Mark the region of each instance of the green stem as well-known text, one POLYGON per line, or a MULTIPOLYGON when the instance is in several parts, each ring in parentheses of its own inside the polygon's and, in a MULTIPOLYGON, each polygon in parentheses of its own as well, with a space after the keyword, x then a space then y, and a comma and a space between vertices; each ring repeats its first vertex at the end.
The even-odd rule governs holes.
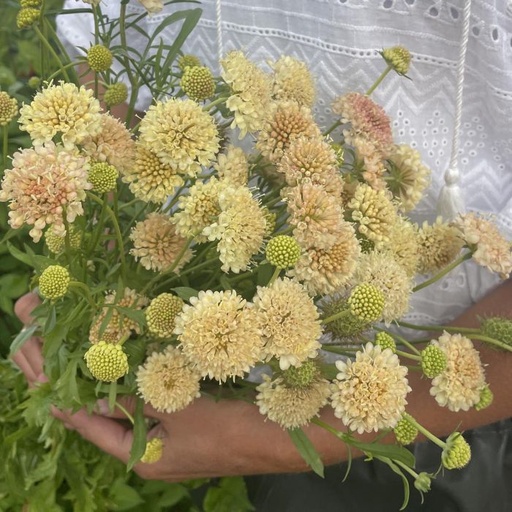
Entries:
POLYGON ((445 449, 446 445, 447 444, 438 438, 424 427, 417 422, 412 416, 407 413, 404 413, 403 418, 413 425, 420 432, 428 439, 441 448, 445 449))
POLYGON ((480 334, 473 334, 468 336, 471 337, 469 338, 476 340, 482 341, 489 344, 493 345, 507 351, 512 352, 512 346, 500 341, 490 337, 480 334))
POLYGON ((398 459, 393 459, 393 462, 399 466, 407 472, 415 479, 419 478, 419 474, 411 468, 404 463, 398 459))
POLYGON ((341 120, 338 120, 332 124, 323 134, 324 138, 325 137, 331 133, 338 127, 342 124, 341 120))
POLYGON ((134 419, 132 415, 127 411, 127 409, 118 402, 116 402, 115 406, 120 409, 127 418, 131 423, 133 425, 135 424, 134 419))
POLYGON ((95 310, 97 307, 93 299, 88 286, 84 283, 76 281, 73 281, 69 283, 69 288, 73 288, 81 290, 92 309, 95 310))
POLYGON ((456 267, 465 261, 470 259, 473 254, 471 250, 470 252, 464 254, 431 278, 421 283, 412 289, 412 293, 416 292, 432 284, 437 281, 443 277, 456 267))
POLYGON ((8 145, 8 122, 3 128, 3 134, 2 155, 2 161, 4 165, 4 169, 7 169, 7 165, 8 145))
POLYGON ((387 75, 392 69, 392 68, 389 64, 387 67, 377 79, 373 85, 367 90, 366 95, 370 96, 373 92, 380 84, 387 75))
MULTIPOLYGON (((62 43, 54 28, 45 16, 44 20, 46 31, 46 33, 49 33, 53 41, 56 45, 60 54, 60 55, 64 56, 64 60, 68 63, 64 66, 62 66, 62 70, 70 68, 69 76, 72 78, 71 82, 78 86, 79 82, 76 71, 75 71, 74 67, 76 63, 71 60, 68 54, 66 49, 62 43)), ((54 77, 55 73, 51 76, 54 77)))
POLYGON ((422 331, 445 331, 451 333, 458 333, 472 335, 476 334, 480 334, 480 330, 472 328, 456 327, 452 326, 436 325, 430 325, 426 326, 422 325, 417 325, 402 321, 395 322, 400 326, 405 328, 422 331))
POLYGON ((268 283, 267 282, 267 287, 268 287, 278 278, 280 274, 282 269, 277 267, 276 267, 268 283))
POLYGON ((414 355, 407 352, 402 351, 397 349, 396 352, 397 355, 413 360, 420 362, 421 362, 422 358, 418 355, 414 355))
POLYGON ((228 99, 228 97, 222 96, 221 96, 203 107, 204 112, 205 111, 209 111, 214 107, 224 102, 228 99))
POLYGON ((33 28, 42 43, 44 48, 49 52, 56 61, 65 78, 66 82, 71 82, 70 77, 62 62, 52 46, 36 24, 33 28))
POLYGON ((346 316, 350 315, 351 313, 349 309, 346 309, 332 315, 320 321, 324 325, 325 325, 333 321, 337 320, 346 316))

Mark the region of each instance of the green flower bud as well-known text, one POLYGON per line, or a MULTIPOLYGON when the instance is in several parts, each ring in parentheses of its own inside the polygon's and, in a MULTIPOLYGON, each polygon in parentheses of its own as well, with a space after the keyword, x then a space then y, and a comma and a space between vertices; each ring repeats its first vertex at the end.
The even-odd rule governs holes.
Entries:
POLYGON ((385 49, 380 53, 388 65, 394 69, 399 75, 404 75, 408 72, 411 60, 411 55, 409 51, 405 48, 401 46, 396 46, 389 48, 385 49))
MULTIPOLYGON (((51 253, 58 254, 65 249, 65 237, 61 237, 54 234, 52 230, 47 230, 44 235, 46 244, 51 253)), ((82 236, 80 232, 72 224, 69 229, 69 240, 70 248, 75 250, 79 248, 81 244, 82 236)))
POLYGON ((107 382, 113 382, 117 380, 128 373, 129 369, 127 356, 120 344, 112 344, 101 341, 91 346, 84 356, 87 366, 93 377, 100 381, 107 382))
POLYGON ((39 89, 39 88, 41 85, 41 78, 37 76, 31 76, 28 81, 27 83, 29 87, 35 90, 39 89))
POLYGON ((321 317, 326 318, 339 314, 340 314, 340 317, 328 323, 324 326, 325 330, 337 338, 352 338, 364 332, 368 327, 368 323, 359 319, 351 314, 341 314, 344 312, 350 313, 350 309, 346 299, 344 298, 332 298, 332 300, 325 302, 322 306, 323 313, 321 317))
POLYGON ((185 71, 187 67, 192 67, 201 66, 202 64, 199 58, 193 55, 187 54, 183 54, 185 55, 180 56, 177 63, 179 68, 183 71, 185 71))
POLYGON ((263 211, 266 225, 265 226, 265 236, 268 237, 272 236, 276 226, 276 219, 277 217, 275 213, 270 211, 267 207, 262 207, 263 211))
POLYGON ((374 285, 362 283, 354 288, 348 300, 351 313, 357 318, 362 321, 371 322, 379 320, 382 316, 382 312, 385 304, 385 300, 383 292, 374 285))
POLYGON ((16 99, 11 97, 9 94, 3 91, 0 91, 0 126, 4 126, 8 124, 18 113, 18 104, 16 99))
POLYGON ((158 438, 152 438, 148 443, 147 441, 145 452, 141 458, 141 462, 149 464, 154 463, 160 460, 162 456, 163 450, 163 443, 162 439, 158 438))
POLYGON ((112 53, 109 49, 102 45, 97 44, 90 47, 87 53, 87 61, 89 66, 92 70, 96 72, 100 72, 107 71, 111 66, 113 61, 113 57, 112 53))
POLYGON ((38 21, 40 17, 40 9, 35 8, 26 7, 28 8, 23 8, 18 11, 16 19, 17 26, 19 29, 23 29, 31 27, 34 23, 38 21))
POLYGON ((103 99, 106 105, 110 107, 124 103, 128 97, 128 90, 126 85, 122 82, 117 82, 108 86, 104 94, 103 99))
POLYGON ((186 67, 180 82, 181 87, 186 94, 192 99, 197 101, 209 98, 215 93, 215 81, 212 73, 209 68, 200 66, 190 67, 186 67))
POLYGON ((481 325, 481 330, 484 335, 495 339, 512 346, 512 320, 502 317, 490 317, 482 320, 481 325))
POLYGON ((37 8, 41 6, 42 4, 42 0, 20 0, 19 3, 21 8, 37 8))
POLYGON ((480 398, 479 402, 475 405, 475 409, 478 411, 482 410, 486 408, 492 404, 494 397, 493 393, 487 384, 485 387, 481 390, 480 394, 480 398))
POLYGON ((39 291, 42 297, 53 300, 62 297, 67 293, 70 281, 70 276, 67 269, 59 265, 51 265, 43 271, 39 278, 39 291))
POLYGON ((303 364, 297 367, 291 366, 283 372, 283 377, 287 386, 297 388, 305 388, 307 387, 318 378, 320 372, 317 363, 311 360, 303 362, 303 364))
POLYGON ((420 472, 422 473, 419 473, 414 482, 414 486, 418 491, 422 492, 426 492, 430 491, 431 485, 431 477, 428 473, 424 472, 420 472))
POLYGON ((103 193, 111 191, 116 188, 117 180, 119 173, 115 167, 105 162, 101 162, 91 165, 88 175, 88 180, 93 186, 93 190, 99 193, 103 193))
POLYGON ((162 293, 152 300, 145 313, 148 329, 150 333, 157 337, 164 338, 172 336, 175 326, 175 319, 182 310, 184 304, 182 299, 169 293, 162 293))
POLYGON ((446 441, 446 445, 442 453, 441 458, 443 466, 447 469, 457 469, 465 467, 469 462, 471 458, 471 448, 460 432, 453 432, 446 441))
POLYGON ((433 378, 440 374, 446 367, 447 363, 447 359, 446 355, 441 348, 435 345, 429 344, 425 349, 421 351, 421 367, 424 375, 430 378, 433 378))
POLYGON ((266 257, 269 262, 276 267, 282 269, 293 267, 299 259, 301 252, 300 246, 299 245, 295 238, 287 235, 278 235, 267 242, 266 253, 266 257))
POLYGON ((397 424, 393 430, 395 436, 398 443, 404 446, 411 444, 416 438, 418 434, 418 430, 407 418, 402 418, 397 424))
POLYGON ((381 346, 382 350, 386 349, 387 348, 391 349, 393 353, 396 353, 396 345, 395 341, 391 335, 385 332, 378 332, 375 336, 375 344, 379 346, 381 346))

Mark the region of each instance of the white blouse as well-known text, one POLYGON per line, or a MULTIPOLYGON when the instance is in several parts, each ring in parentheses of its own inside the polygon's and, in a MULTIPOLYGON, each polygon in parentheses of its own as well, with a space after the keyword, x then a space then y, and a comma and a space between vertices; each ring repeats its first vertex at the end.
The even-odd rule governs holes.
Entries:
MULTIPOLYGON (((218 72, 219 26, 223 50, 242 49, 256 62, 274 60, 284 53, 305 61, 317 80, 316 118, 320 125, 329 126, 332 115, 330 105, 335 96, 351 90, 365 92, 386 67, 377 50, 399 44, 408 48, 414 57, 407 79, 390 73, 372 97, 385 108, 391 118, 396 142, 409 144, 420 151, 426 164, 433 170, 430 190, 414 212, 414 220, 435 220, 437 199, 450 158, 455 110, 456 69, 461 39, 463 0, 260 0, 253 2, 221 0, 219 18, 215 0, 202 0, 203 15, 184 47, 184 51, 197 55, 203 63, 218 72)), ((512 238, 512 2, 503 0, 473 0, 465 72, 459 164, 461 175, 460 183, 468 210, 493 212, 501 230, 512 238)), ((414 295, 408 320, 426 324, 447 322, 480 298, 498 283, 497 276, 469 262, 453 271, 441 281, 414 295)), ((93 16, 80 14, 72 16, 61 16, 58 21, 59 32, 70 48, 89 47, 93 16)), ((166 15, 177 10, 197 8, 198 4, 177 3, 166 7, 161 13, 143 18, 142 27, 149 33, 166 15)), ((102 11, 109 16, 118 16, 120 0, 103 0, 102 11)), ((128 12, 144 12, 144 8, 135 0, 130 0, 128 12)), ((172 41, 176 29, 172 26, 161 34, 166 42, 172 41)), ((80 0, 65 0, 65 8, 84 7, 80 0)), ((140 95, 138 106, 143 109, 149 104, 150 97, 140 95)), ((137 46, 137 34, 132 34, 129 44, 137 46)))

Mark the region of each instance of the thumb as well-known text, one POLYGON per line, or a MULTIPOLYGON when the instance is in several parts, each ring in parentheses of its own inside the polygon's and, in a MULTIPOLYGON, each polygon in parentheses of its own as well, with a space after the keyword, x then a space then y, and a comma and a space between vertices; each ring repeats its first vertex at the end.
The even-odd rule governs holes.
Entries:
POLYGON ((23 296, 16 301, 14 309, 16 315, 23 324, 27 325, 33 323, 34 319, 32 316, 32 312, 37 306, 41 304, 39 297, 34 293, 28 293, 23 296))

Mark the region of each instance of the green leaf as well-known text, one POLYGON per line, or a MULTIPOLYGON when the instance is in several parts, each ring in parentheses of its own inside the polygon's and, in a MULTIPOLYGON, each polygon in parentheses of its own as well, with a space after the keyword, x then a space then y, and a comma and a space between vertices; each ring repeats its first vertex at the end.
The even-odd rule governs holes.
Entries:
POLYGON ((385 463, 397 474, 402 478, 403 485, 404 491, 404 500, 399 510, 404 510, 407 506, 409 501, 410 495, 410 486, 407 478, 399 466, 394 463, 393 461, 386 457, 375 457, 385 463))
POLYGON ((324 478, 324 466, 320 456, 307 436, 300 428, 295 429, 288 429, 288 434, 302 457, 315 473, 324 478))
POLYGON ((198 291, 192 288, 186 287, 175 287, 170 290, 175 292, 177 296, 186 301, 188 301, 191 297, 195 297, 198 295, 198 291))
POLYGON ((110 497, 114 500, 116 506, 116 510, 129 510, 138 505, 145 503, 138 492, 120 478, 118 478, 111 487, 110 497))
POLYGON ((9 357, 10 357, 19 350, 24 343, 31 337, 32 337, 38 328, 37 324, 27 327, 23 328, 15 338, 11 344, 9 357))
POLYGON ((402 446, 398 445, 375 443, 365 443, 357 441, 352 438, 349 442, 350 445, 374 457, 386 457, 390 459, 399 461, 411 468, 415 466, 415 457, 411 452, 402 446))
POLYGON ((255 510, 248 498, 245 482, 242 477, 225 477, 220 480, 219 486, 210 487, 207 492, 203 504, 204 512, 246 512, 255 510))
POLYGON ((133 441, 129 459, 127 465, 127 470, 131 470, 144 454, 147 440, 146 439, 147 432, 145 418, 143 412, 143 401, 139 398, 136 402, 136 406, 134 416, 133 437, 133 441))

